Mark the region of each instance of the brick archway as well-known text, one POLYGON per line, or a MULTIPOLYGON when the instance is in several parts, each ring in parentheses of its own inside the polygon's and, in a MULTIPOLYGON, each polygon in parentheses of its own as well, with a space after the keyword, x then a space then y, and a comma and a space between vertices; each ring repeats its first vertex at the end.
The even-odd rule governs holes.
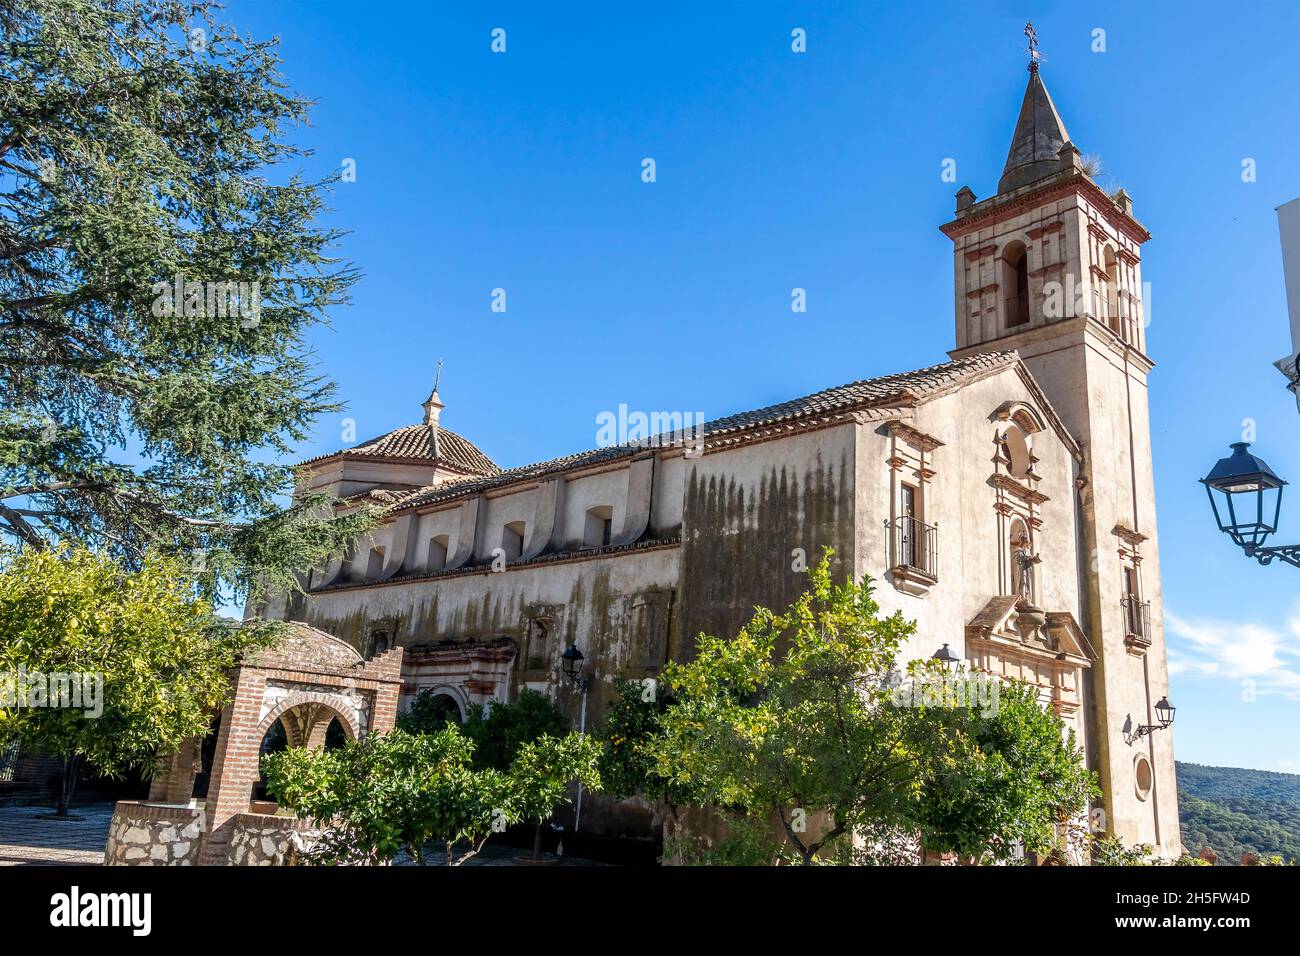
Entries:
MULTIPOLYGON (((275 646, 250 655, 232 670, 229 702, 222 711, 204 813, 205 819, 200 858, 205 863, 226 863, 236 819, 249 815, 253 789, 259 777, 259 749, 268 730, 279 720, 292 747, 322 748, 332 719, 338 719, 349 740, 392 729, 396 717, 404 650, 398 646, 365 659, 346 642, 300 622, 290 622, 287 633, 275 646)), ((169 774, 185 776, 181 783, 188 794, 193 771, 180 767, 169 774)), ((158 780, 159 789, 169 784, 158 780)))
POLYGON ((277 720, 282 722, 290 745, 310 749, 320 749, 323 745, 331 719, 338 719, 348 740, 356 740, 362 735, 350 712, 351 708, 337 695, 315 691, 296 691, 291 693, 272 708, 261 721, 254 734, 259 744, 277 720), (283 719, 300 711, 312 711, 300 722, 283 719))

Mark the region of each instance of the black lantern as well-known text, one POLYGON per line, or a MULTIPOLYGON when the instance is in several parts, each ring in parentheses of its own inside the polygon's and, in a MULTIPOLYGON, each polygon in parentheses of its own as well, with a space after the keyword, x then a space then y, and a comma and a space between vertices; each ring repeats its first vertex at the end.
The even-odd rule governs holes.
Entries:
POLYGON ((955 673, 960 665, 961 659, 951 652, 949 644, 944 643, 942 647, 932 655, 932 659, 939 661, 946 672, 955 673))
POLYGON ((1154 709, 1159 723, 1154 725, 1146 724, 1134 726, 1130 714, 1126 719, 1123 729, 1123 733, 1127 743, 1131 744, 1157 730, 1169 728, 1173 723, 1176 708, 1171 705, 1165 695, 1155 704, 1154 709))
POLYGON ((571 643, 561 656, 562 662, 562 670, 565 676, 574 681, 578 681, 584 666, 584 656, 574 643, 571 643))
POLYGON ((1171 705, 1166 697, 1162 697, 1154 708, 1161 727, 1167 728, 1173 723, 1176 708, 1171 705))
POLYGON ((570 680, 584 693, 584 724, 585 722, 585 695, 592 682, 592 677, 583 675, 585 657, 573 642, 561 655, 563 674, 570 680))
POLYGON ((1250 444, 1246 442, 1231 443, 1233 454, 1218 461, 1207 476, 1203 479, 1219 528, 1250 556, 1277 530, 1282 491, 1287 482, 1278 477, 1264 461, 1249 453, 1250 444), (1226 513, 1220 510, 1215 491, 1221 495, 1226 513))

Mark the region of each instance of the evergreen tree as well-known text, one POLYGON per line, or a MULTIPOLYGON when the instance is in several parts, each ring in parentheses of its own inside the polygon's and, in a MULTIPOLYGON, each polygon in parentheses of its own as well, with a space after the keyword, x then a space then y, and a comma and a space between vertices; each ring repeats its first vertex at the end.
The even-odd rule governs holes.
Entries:
POLYGON ((331 177, 312 181, 284 168, 306 153, 285 139, 285 130, 305 121, 308 103, 284 87, 273 42, 245 38, 216 20, 209 0, 0 0, 0 537, 36 548, 72 541, 108 550, 135 568, 150 549, 196 555, 200 585, 208 595, 241 598, 260 580, 270 591, 294 587, 297 573, 338 552, 374 520, 366 511, 339 518, 328 496, 306 495, 284 510, 295 479, 292 468, 266 462, 291 453, 317 415, 333 408, 333 385, 315 374, 303 335, 346 298, 357 272, 330 255, 340 233, 318 223, 331 177))

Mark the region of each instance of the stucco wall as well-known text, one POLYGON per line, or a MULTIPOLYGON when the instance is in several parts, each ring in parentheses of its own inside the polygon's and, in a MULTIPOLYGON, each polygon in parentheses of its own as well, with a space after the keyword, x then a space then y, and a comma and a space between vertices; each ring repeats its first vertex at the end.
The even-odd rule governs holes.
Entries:
MULTIPOLYGON (((938 527, 938 582, 924 594, 912 595, 892 585, 885 576, 888 548, 886 521, 890 519, 890 440, 884 425, 873 423, 858 426, 859 435, 856 522, 859 545, 856 573, 876 579, 876 597, 885 613, 897 610, 918 624, 916 636, 903 648, 904 659, 928 658, 945 642, 957 654, 964 654, 964 628, 992 597, 1010 592, 1006 574, 1007 541, 999 530, 996 493, 990 482, 997 453, 995 412, 1007 402, 1020 401, 1036 408, 1040 403, 1013 368, 921 405, 907 424, 944 443, 933 451, 929 464, 935 475, 925 484, 924 521, 938 527)), ((1044 558, 1037 570, 1039 603, 1048 611, 1067 611, 1079 619, 1082 613, 1076 533, 1075 484, 1077 466, 1066 445, 1051 427, 1032 435, 1037 473, 1042 476, 1035 489, 1049 499, 1041 504, 1041 525, 1034 533, 1034 549, 1044 558)))

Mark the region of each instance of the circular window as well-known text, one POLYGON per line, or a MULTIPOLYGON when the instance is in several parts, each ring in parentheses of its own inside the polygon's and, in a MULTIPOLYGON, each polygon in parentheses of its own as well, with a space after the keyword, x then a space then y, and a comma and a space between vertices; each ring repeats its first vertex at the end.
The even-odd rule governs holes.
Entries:
POLYGON ((1137 797, 1142 800, 1146 800, 1151 790, 1153 782, 1153 771, 1149 761, 1145 755, 1137 754, 1134 764, 1135 776, 1135 788, 1137 797))

